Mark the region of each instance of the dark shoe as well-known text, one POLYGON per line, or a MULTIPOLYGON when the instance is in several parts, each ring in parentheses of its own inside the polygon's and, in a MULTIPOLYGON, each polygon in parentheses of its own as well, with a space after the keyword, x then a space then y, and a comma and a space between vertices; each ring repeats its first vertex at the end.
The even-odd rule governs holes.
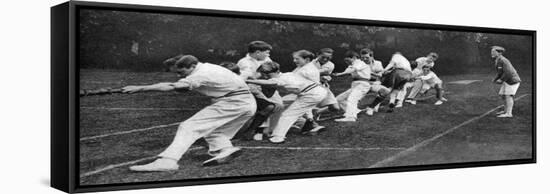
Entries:
POLYGON ((300 130, 301 133, 305 133, 314 128, 314 125, 318 123, 315 123, 308 119, 309 120, 306 120, 303 126, 300 130))

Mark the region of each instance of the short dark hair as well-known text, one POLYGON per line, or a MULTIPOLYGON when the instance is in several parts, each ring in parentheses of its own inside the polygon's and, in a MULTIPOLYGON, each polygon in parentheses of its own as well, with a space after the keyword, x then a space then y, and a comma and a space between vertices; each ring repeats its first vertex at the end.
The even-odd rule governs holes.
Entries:
POLYGON ((195 56, 191 55, 183 55, 176 61, 174 65, 178 68, 189 68, 194 65, 198 64, 199 61, 195 56))
POLYGON ((317 54, 320 55, 324 53, 333 54, 334 52, 334 50, 330 48, 323 48, 319 50, 317 54))
POLYGON ((375 53, 370 49, 368 48, 364 48, 360 50, 360 54, 362 55, 366 54, 370 54, 371 56, 375 53))
POLYGON ((272 46, 269 44, 263 41, 253 41, 248 44, 248 53, 253 53, 257 51, 263 51, 261 52, 268 50, 272 50, 272 46))
POLYGON ((179 55, 169 58, 163 61, 163 65, 167 66, 165 67, 170 67, 174 65, 175 65, 176 62, 183 56, 184 56, 183 54, 179 54, 179 55))
POLYGON ((350 50, 351 51, 347 51, 344 56, 346 58, 352 58, 356 57, 354 58, 359 58, 359 54, 357 52, 350 50))
POLYGON ((279 72, 280 70, 280 65, 277 63, 272 61, 268 61, 263 63, 262 63, 258 69, 257 68, 257 72, 264 73, 268 74, 271 73, 279 72))
POLYGON ((239 66, 232 62, 223 61, 225 62, 221 62, 219 65, 239 75, 240 75, 240 70, 239 66))
POLYGON ((498 52, 502 54, 503 53, 505 52, 505 48, 504 48, 500 46, 492 46, 491 49, 493 49, 498 52))
POLYGON ((436 59, 440 56, 438 54, 434 52, 430 52, 428 55, 428 56, 432 56, 435 60, 436 59))
POLYGON ((412 69, 415 69, 418 65, 419 64, 415 61, 417 60, 411 60, 409 61, 412 69))
POLYGON ((311 52, 307 50, 301 50, 294 52, 293 55, 296 55, 302 58, 311 60, 315 59, 315 55, 311 52))

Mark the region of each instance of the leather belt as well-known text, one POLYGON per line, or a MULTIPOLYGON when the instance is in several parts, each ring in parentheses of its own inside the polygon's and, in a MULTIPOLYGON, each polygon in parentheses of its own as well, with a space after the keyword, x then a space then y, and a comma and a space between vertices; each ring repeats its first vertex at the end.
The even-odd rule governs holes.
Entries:
POLYGON ((234 96, 246 94, 251 94, 249 90, 247 89, 243 90, 237 90, 229 92, 228 93, 224 95, 219 97, 214 97, 217 98, 221 98, 234 96))
POLYGON ((316 83, 312 83, 314 84, 309 85, 303 89, 300 93, 304 93, 309 91, 318 86, 320 86, 316 83))

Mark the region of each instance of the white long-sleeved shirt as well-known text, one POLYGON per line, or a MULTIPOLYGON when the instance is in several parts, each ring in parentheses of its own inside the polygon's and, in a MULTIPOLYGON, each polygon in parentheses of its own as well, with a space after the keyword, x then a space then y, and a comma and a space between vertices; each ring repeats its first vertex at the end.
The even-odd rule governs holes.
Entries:
POLYGON ((311 62, 319 69, 319 71, 322 73, 330 75, 333 71, 335 69, 335 65, 331 61, 327 61, 326 63, 321 65, 319 61, 316 59, 311 62))
POLYGON ((277 89, 284 93, 300 94, 305 88, 313 84, 315 84, 316 83, 312 81, 307 79, 302 76, 292 72, 288 72, 290 73, 281 73, 279 77, 268 79, 277 83, 277 89))
POLYGON ((323 75, 321 75, 321 80, 327 81, 331 81, 332 79, 331 75, 335 68, 334 62, 333 64, 331 61, 326 62, 326 63, 321 65, 317 59, 316 59, 311 63, 315 64, 316 67, 319 68, 319 72, 323 75))
POLYGON ((417 69, 423 70, 421 69, 425 66, 431 67, 430 68, 434 67, 435 63, 433 61, 429 62, 428 63, 428 58, 426 57, 420 57, 415 60, 417 64, 416 70, 417 69))
POLYGON ((377 76, 381 77, 384 70, 384 68, 381 61, 376 60, 372 60, 374 61, 370 64, 368 64, 371 68, 371 72, 372 74, 376 74, 377 76))
POLYGON ((316 83, 320 83, 320 73, 319 69, 314 63, 310 62, 301 67, 298 67, 292 71, 295 73, 307 79, 315 82, 316 83))
POLYGON ((355 79, 364 79, 369 80, 371 77, 371 67, 362 61, 358 59, 357 59, 352 62, 352 63, 343 73, 347 74, 347 73, 351 74, 351 77, 355 79))
POLYGON ((406 70, 411 71, 411 66, 409 61, 402 55, 397 53, 392 56, 391 60, 384 70, 387 71, 391 69, 391 68, 402 69, 406 70))
POLYGON ((260 61, 255 59, 248 54, 244 57, 245 58, 240 59, 237 64, 240 70, 240 76, 246 79, 254 77, 257 73, 257 70, 260 65, 265 62, 270 61, 272 60, 268 57, 264 60, 260 61))
POLYGON ((245 90, 249 90, 249 88, 243 79, 236 74, 225 68, 218 65, 211 64, 207 63, 198 63, 192 73, 186 77, 179 80, 178 82, 183 82, 189 85, 189 89, 196 91, 204 95, 211 97, 221 97, 232 91, 245 90))
POLYGON ((431 85, 442 82, 434 72, 430 71, 429 73, 425 75, 423 74, 418 77, 420 79, 424 82, 431 85))

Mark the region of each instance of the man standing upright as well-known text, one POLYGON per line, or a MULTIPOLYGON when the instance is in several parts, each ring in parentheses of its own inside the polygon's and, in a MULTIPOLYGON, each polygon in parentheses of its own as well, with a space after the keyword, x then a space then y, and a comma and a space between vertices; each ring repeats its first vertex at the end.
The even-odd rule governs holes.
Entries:
POLYGON ((491 57, 495 59, 495 66, 497 71, 497 75, 492 81, 497 84, 501 84, 499 94, 502 98, 504 102, 504 110, 497 113, 497 117, 504 118, 513 117, 512 112, 514 102, 513 98, 516 92, 519 87, 521 81, 519 76, 517 72, 514 68, 509 60, 503 56, 505 49, 499 46, 493 46, 491 50, 491 57))

